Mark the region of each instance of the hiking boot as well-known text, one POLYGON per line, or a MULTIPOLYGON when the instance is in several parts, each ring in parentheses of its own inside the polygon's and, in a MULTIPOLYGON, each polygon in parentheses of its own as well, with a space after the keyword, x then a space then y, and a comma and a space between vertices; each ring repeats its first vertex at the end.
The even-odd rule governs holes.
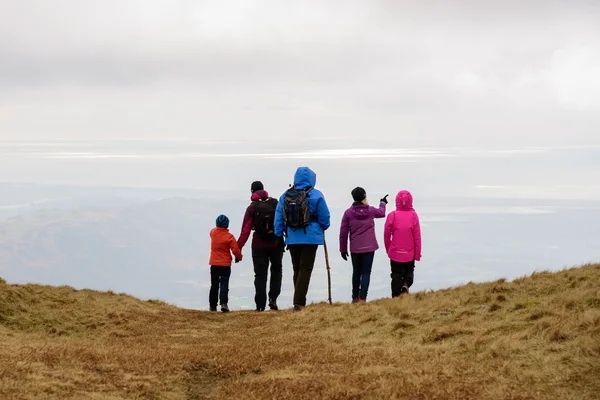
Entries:
POLYGON ((364 298, 362 297, 357 300, 360 302, 366 302, 367 301, 365 296, 364 298))
POLYGON ((216 312, 217 311, 217 307, 211 307, 208 309, 212 312, 216 312))
POLYGON ((222 304, 221 307, 221 311, 225 313, 226 313, 230 312, 230 310, 227 304, 222 304))
POLYGON ((256 307, 256 311, 259 312, 263 312, 265 309, 266 308, 256 307))
POLYGON ((358 303, 360 300, 360 298, 356 297, 357 298, 352 298, 352 303, 358 303))
POLYGON ((402 285, 401 292, 399 293, 404 294, 409 294, 409 290, 408 286, 404 285, 403 287, 402 285))
POLYGON ((277 305, 276 300, 272 299, 269 299, 269 303, 268 305, 270 309, 275 311, 279 310, 277 305))
POLYGON ((302 311, 303 307, 299 305, 294 305, 293 310, 294 312, 298 312, 302 311))

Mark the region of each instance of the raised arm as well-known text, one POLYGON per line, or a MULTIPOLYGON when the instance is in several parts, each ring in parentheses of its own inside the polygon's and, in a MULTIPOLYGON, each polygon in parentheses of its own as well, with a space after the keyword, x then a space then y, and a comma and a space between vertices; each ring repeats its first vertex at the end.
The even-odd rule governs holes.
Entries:
POLYGON ((386 203, 382 201, 381 200, 379 207, 380 208, 378 208, 371 206, 370 209, 371 215, 375 218, 384 218, 386 215, 386 203))

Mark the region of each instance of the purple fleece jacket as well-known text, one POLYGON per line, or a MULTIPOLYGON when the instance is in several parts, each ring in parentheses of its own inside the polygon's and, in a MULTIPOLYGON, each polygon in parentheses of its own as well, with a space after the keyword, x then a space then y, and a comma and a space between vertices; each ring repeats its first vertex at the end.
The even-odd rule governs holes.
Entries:
POLYGON ((346 210, 343 216, 341 224, 339 241, 340 245, 340 252, 344 253, 348 251, 348 237, 350 237, 350 253, 366 253, 375 251, 379 248, 376 237, 374 218, 384 218, 386 214, 386 204, 382 201, 378 208, 358 203, 353 204, 350 208, 346 210))

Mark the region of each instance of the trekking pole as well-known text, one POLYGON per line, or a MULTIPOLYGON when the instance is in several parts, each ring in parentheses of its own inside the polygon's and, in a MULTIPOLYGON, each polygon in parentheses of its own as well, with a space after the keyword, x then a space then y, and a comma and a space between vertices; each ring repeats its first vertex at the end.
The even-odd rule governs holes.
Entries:
POLYGON ((328 253, 327 243, 325 237, 325 232, 323 233, 324 239, 324 250, 325 256, 326 266, 328 281, 328 300, 329 304, 332 304, 331 287, 331 280, 330 269, 328 253))

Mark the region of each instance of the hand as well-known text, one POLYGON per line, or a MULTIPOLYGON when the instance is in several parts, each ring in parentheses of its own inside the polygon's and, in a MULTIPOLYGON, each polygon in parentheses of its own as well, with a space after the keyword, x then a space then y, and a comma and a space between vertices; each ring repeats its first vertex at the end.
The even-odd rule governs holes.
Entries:
POLYGON ((286 250, 286 246, 285 241, 283 237, 277 237, 277 245, 279 249, 283 252, 287 251, 286 250))
POLYGON ((341 256, 346 262, 348 257, 348 252, 341 252, 341 256))
POLYGON ((387 196, 388 198, 389 194, 388 194, 387 194, 379 201, 384 203, 387 204, 388 204, 387 196))
POLYGON ((239 263, 241 260, 237 258, 235 258, 235 263, 239 263))

